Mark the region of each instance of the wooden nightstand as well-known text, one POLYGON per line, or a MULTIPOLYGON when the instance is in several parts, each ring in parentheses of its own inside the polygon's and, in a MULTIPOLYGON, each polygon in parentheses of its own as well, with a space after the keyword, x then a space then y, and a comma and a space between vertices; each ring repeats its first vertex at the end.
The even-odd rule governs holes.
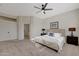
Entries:
POLYGON ((67 36, 67 43, 69 44, 78 45, 78 37, 72 36, 67 36))

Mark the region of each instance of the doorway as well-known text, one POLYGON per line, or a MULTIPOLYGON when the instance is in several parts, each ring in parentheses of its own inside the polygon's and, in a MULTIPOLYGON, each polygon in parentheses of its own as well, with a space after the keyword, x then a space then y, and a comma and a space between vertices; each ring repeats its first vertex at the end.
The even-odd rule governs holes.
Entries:
POLYGON ((24 24, 24 39, 29 39, 30 36, 29 35, 30 30, 29 32, 30 28, 29 26, 31 25, 27 24, 24 24))

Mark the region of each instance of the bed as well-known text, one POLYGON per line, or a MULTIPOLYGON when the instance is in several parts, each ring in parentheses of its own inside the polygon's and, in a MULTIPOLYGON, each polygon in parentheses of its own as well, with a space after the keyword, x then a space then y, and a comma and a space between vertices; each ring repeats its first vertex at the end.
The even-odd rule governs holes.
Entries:
POLYGON ((53 37, 54 36, 49 36, 48 34, 43 36, 39 36, 31 39, 32 42, 37 46, 39 44, 41 44, 48 47, 53 49, 59 52, 61 52, 63 48, 65 41, 65 30, 63 29, 49 29, 48 28, 47 33, 52 33, 57 34, 58 33, 63 34, 61 36, 57 36, 57 35, 53 37))

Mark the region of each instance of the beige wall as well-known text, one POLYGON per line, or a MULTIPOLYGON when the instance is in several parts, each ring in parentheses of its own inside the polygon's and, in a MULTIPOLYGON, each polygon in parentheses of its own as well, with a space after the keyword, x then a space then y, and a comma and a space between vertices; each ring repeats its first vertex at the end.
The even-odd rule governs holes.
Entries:
POLYGON ((0 17, 0 41, 11 40, 17 39, 17 24, 14 20, 13 22, 12 19, 4 17, 0 17), (9 20, 10 20, 10 21, 9 22, 9 20))
POLYGON ((18 16, 17 19, 17 30, 18 38, 19 40, 23 40, 24 38, 24 24, 30 24, 31 21, 30 16, 18 16))
POLYGON ((21 16, 17 17, 17 22, 18 34, 18 38, 19 40, 23 40, 24 38, 24 24, 29 24, 29 28, 30 26, 29 31, 30 39, 37 36, 40 36, 41 30, 43 28, 42 24, 44 24, 42 22, 43 20, 39 18, 31 16, 21 16))
POLYGON ((31 17, 31 25, 30 29, 31 33, 30 31, 31 38, 38 36, 40 36, 41 30, 43 28, 50 29, 50 22, 60 21, 59 22, 59 28, 61 29, 65 29, 66 36, 71 34, 72 33, 68 31, 68 28, 71 27, 76 27, 76 32, 74 32, 74 35, 79 37, 79 22, 78 24, 79 20, 79 9, 75 10, 67 12, 66 12, 62 14, 54 16, 51 17, 46 19, 42 19, 35 17, 31 17))
POLYGON ((43 22, 43 26, 47 29, 51 28, 50 27, 50 22, 53 22, 58 21, 59 23, 59 28, 62 29, 60 28, 65 29, 66 36, 71 34, 72 33, 68 31, 68 28, 73 27, 77 28, 76 29, 76 32, 75 30, 74 35, 79 37, 79 9, 78 9, 76 10, 75 10, 61 14, 54 16, 51 17, 44 20, 43 22))
POLYGON ((52 16, 52 17, 46 19, 40 19, 41 18, 33 17, 33 16, 26 16, 24 17, 24 16, 21 16, 19 17, 18 21, 21 20, 22 24, 20 23, 20 25, 22 25, 22 29, 21 26, 19 26, 19 28, 18 29, 20 29, 20 31, 19 31, 18 35, 21 35, 19 36, 20 39, 24 39, 24 25, 22 25, 23 24, 26 23, 26 24, 30 24, 30 38, 32 38, 37 36, 40 36, 41 30, 43 28, 49 29, 50 28, 50 22, 55 22, 55 21, 59 21, 59 28, 61 28, 61 29, 65 29, 66 35, 70 35, 70 32, 68 30, 69 27, 76 27, 76 32, 74 32, 74 34, 75 36, 79 36, 79 9, 68 12, 65 12, 66 13, 60 14, 60 15, 52 16), (19 33, 20 33, 20 34, 19 33))
POLYGON ((40 36, 41 30, 43 27, 43 22, 42 24, 43 21, 44 20, 37 17, 31 17, 31 21, 30 34, 31 35, 30 38, 31 38, 35 37, 40 36))

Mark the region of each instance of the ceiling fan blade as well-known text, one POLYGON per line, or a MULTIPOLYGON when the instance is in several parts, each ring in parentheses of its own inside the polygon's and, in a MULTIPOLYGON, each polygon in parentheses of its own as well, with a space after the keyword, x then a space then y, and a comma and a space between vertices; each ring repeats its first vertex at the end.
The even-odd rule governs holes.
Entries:
POLYGON ((46 4, 42 7, 45 9, 48 3, 44 3, 46 4))
POLYGON ((45 11, 50 10, 54 10, 50 8, 51 9, 44 9, 45 11))
POLYGON ((42 9, 36 6, 34 6, 35 7, 33 8, 42 9))

